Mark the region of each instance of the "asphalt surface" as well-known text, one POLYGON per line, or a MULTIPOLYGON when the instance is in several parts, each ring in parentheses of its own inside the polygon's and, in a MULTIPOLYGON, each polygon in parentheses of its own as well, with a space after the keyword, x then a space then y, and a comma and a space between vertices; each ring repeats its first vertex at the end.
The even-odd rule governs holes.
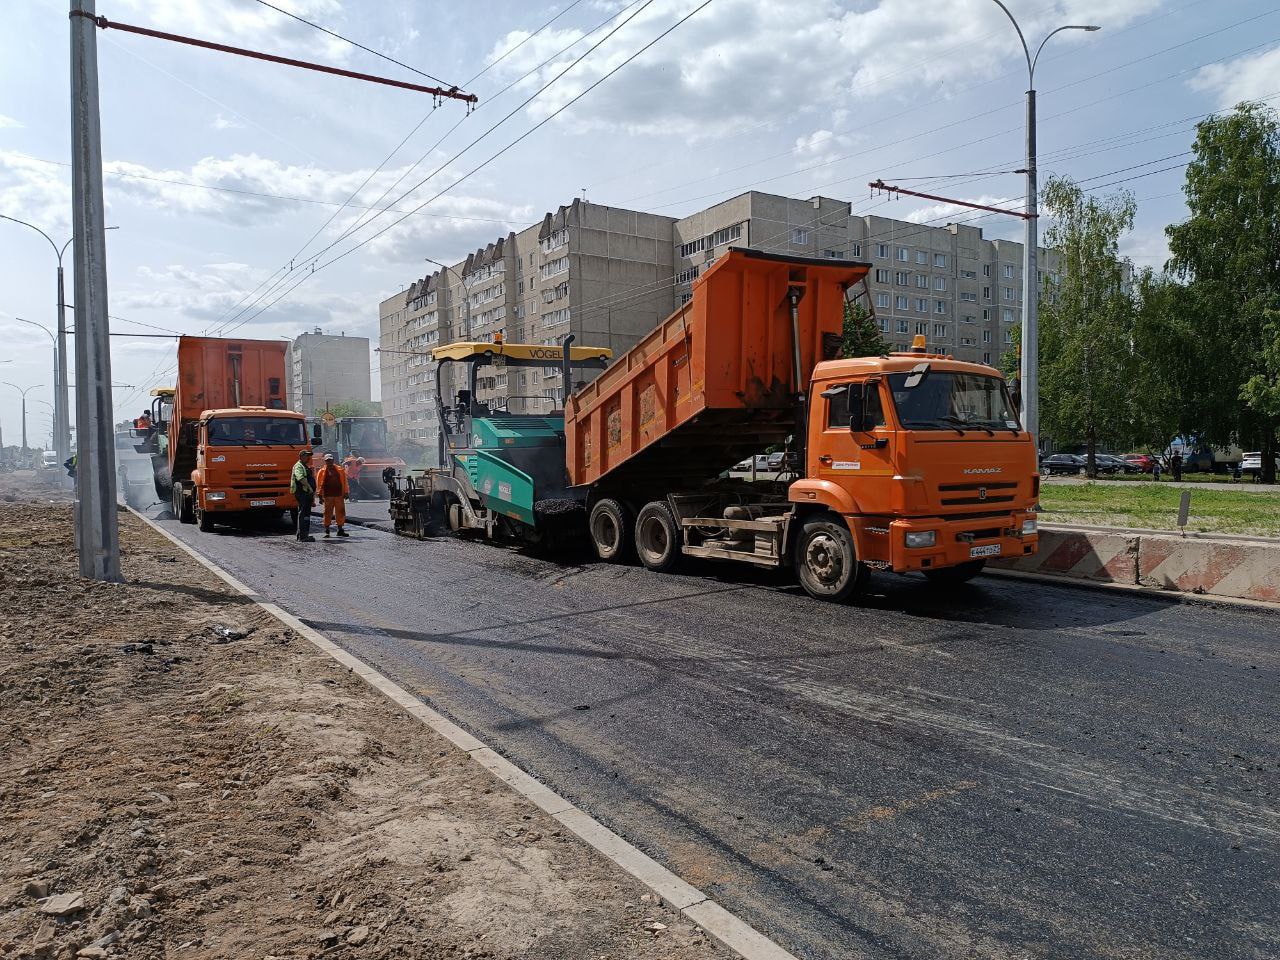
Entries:
MULTIPOLYGON (((871 594, 852 607, 812 601, 782 579, 712 564, 665 576, 626 566, 564 565, 489 544, 451 539, 417 542, 355 525, 350 539, 301 544, 282 531, 199 533, 154 510, 166 528, 409 689, 802 958, 1259 958, 1280 956, 1280 623, 1272 613, 985 577, 948 594, 920 580, 875 576, 871 594)), ((384 521, 385 503, 353 504, 353 516, 384 521)))

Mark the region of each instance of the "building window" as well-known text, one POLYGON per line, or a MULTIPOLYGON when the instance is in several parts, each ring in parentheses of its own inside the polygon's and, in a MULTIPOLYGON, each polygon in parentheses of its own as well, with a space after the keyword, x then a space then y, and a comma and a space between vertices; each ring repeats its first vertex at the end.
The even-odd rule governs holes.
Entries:
POLYGON ((705 249, 706 238, 702 237, 690 242, 684 243, 680 246, 680 257, 687 258, 693 254, 701 251, 705 249))
POLYGON ((898 333, 902 333, 904 334, 909 332, 909 321, 902 319, 897 321, 896 329, 898 333))
POLYGON ((975 344, 974 338, 970 337, 962 337, 960 341, 962 346, 974 346, 975 344))
POLYGON ((914 333, 918 335, 924 335, 927 331, 927 324, 924 322, 916 322, 914 325, 914 333))
POLYGON ((940 314, 947 314, 947 301, 943 300, 935 300, 935 313, 940 314))
POLYGON ((984 322, 989 322, 991 318, 989 309, 984 308, 982 312, 982 318, 984 322))
POLYGON ((909 310, 909 297, 902 295, 895 296, 895 308, 902 311, 909 310))
POLYGON ((886 318, 881 318, 878 322, 879 329, 883 333, 888 333, 890 330, 890 321, 886 318))
POLYGON ((890 283, 890 272, 886 269, 876 269, 875 274, 875 281, 879 283, 890 283))
POLYGON ((1003 290, 1005 300, 1011 302, 1015 300, 1014 288, 1005 286, 1003 290))
POLYGON ((989 366, 991 363, 991 354, 988 352, 983 352, 983 363, 989 366))
POLYGON ((681 305, 687 304, 692 298, 692 293, 682 293, 680 301, 681 305))
POLYGON ((970 315, 963 315, 960 322, 971 324, 975 322, 974 316, 970 315))
POLYGON ((681 271, 676 274, 676 283, 679 284, 689 283, 700 275, 700 266, 694 265, 681 271))
POLYGON ((976 272, 972 270, 962 270, 960 273, 961 278, 966 279, 976 279, 976 272))
POLYGON ((887 293, 876 293, 876 306, 879 308, 889 308, 890 304, 890 295, 887 293))
POLYGON ((1014 268, 1012 264, 1005 264, 1003 267, 1003 276, 1008 279, 1013 278, 1014 274, 1014 268))
POLYGON ((1013 333, 1012 328, 1007 328, 1004 332, 1004 344, 1013 344, 1013 333))
POLYGON ((1004 309, 1002 312, 1002 320, 1007 323, 1011 323, 1014 322, 1014 312, 1010 309, 1004 309))
POLYGON ((544 328, 550 328, 568 322, 570 318, 570 308, 563 308, 543 315, 543 324, 544 328))
POLYGON ((845 252, 831 249, 824 249, 823 256, 829 259, 841 260, 845 259, 845 252))
POLYGON ((947 281, 946 277, 940 276, 934 277, 934 289, 937 291, 947 291, 947 281))
POLYGON ((983 273, 984 277, 991 277, 991 264, 983 264, 983 273))
POLYGON ((791 237, 792 244, 802 245, 807 244, 809 240, 809 232, 806 228, 792 228, 791 237))
POLYGON ((934 254, 934 266, 937 267, 942 268, 946 267, 946 255, 942 254, 934 254))
POLYGON ((927 313, 929 308, 929 301, 925 298, 917 298, 915 302, 917 312, 923 313, 927 313))
POLYGON ((910 273, 903 271, 897 271, 895 275, 895 284, 901 286, 909 286, 910 273))
POLYGON ((565 256, 541 265, 540 276, 544 279, 554 276, 569 270, 569 257, 565 256))
POLYGON ((568 228, 563 228, 550 234, 547 238, 542 241, 541 247, 543 254, 548 254, 559 247, 568 243, 569 236, 569 232, 568 228))
POLYGON ((964 302, 976 302, 977 298, 975 293, 971 291, 960 291, 960 300, 964 302))
POLYGON ((916 287, 922 289, 929 289, 929 280, 927 274, 916 274, 916 287))
POLYGON ((889 255, 887 244, 880 243, 876 245, 876 257, 882 259, 887 259, 889 255))
POLYGON ((945 338, 947 329, 946 324, 935 324, 933 330, 934 337, 938 339, 945 338))
POLYGON ((982 341, 984 344, 988 344, 992 342, 991 330, 984 330, 982 333, 982 341))
POLYGON ((985 301, 991 301, 991 286, 984 286, 982 289, 982 296, 985 301))
POLYGON ((851 245, 850 255, 855 258, 861 257, 862 253, 860 244, 856 243, 851 245))
POLYGON ((742 224, 741 223, 716 231, 707 239, 707 246, 714 247, 741 238, 742 234, 742 224))
POLYGON ((909 251, 904 247, 898 247, 896 253, 896 259, 901 262, 909 262, 909 251))
POLYGON ((922 265, 927 265, 928 259, 927 251, 917 250, 915 256, 915 263, 922 265))

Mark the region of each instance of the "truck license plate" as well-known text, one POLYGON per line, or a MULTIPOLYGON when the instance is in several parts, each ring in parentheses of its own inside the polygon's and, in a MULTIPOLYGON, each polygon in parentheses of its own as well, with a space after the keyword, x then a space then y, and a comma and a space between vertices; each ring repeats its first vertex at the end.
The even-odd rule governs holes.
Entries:
POLYGON ((1001 552, 1001 546, 997 544, 974 546, 970 548, 969 555, 972 558, 995 556, 999 556, 1001 552))
POLYGON ((264 499, 260 500, 250 500, 250 507, 267 507, 276 505, 276 501, 272 499, 264 499))

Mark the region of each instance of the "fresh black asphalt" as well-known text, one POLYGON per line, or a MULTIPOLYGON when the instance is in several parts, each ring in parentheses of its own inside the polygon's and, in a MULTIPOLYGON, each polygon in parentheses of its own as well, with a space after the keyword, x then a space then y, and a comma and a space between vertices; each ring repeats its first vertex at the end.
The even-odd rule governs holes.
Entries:
MULTIPOLYGON (((1280 951, 1280 620, 1267 612, 987 577, 947 594, 914 579, 876 576, 869 596, 849 607, 818 603, 777 577, 704 564, 672 576, 594 563, 571 567, 492 545, 451 539, 418 542, 357 525, 350 539, 303 545, 280 531, 201 533, 153 510, 167 530, 375 666, 801 958, 1274 958, 1280 951)), ((385 518, 385 504, 358 504, 354 517, 385 518)))

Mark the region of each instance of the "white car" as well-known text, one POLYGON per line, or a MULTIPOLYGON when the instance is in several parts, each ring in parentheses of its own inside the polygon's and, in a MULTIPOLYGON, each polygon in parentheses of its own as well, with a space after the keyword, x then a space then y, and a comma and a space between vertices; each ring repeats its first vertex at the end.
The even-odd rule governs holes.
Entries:
POLYGON ((763 454, 759 454, 742 461, 733 467, 733 471, 738 472, 750 472, 753 467, 753 458, 756 472, 763 472, 768 469, 768 455, 763 454))
MULTIPOLYGON (((1260 451, 1242 453, 1241 470, 1244 473, 1261 473, 1262 467, 1262 455, 1260 451)), ((1277 469, 1280 469, 1280 456, 1276 458, 1277 469)))

